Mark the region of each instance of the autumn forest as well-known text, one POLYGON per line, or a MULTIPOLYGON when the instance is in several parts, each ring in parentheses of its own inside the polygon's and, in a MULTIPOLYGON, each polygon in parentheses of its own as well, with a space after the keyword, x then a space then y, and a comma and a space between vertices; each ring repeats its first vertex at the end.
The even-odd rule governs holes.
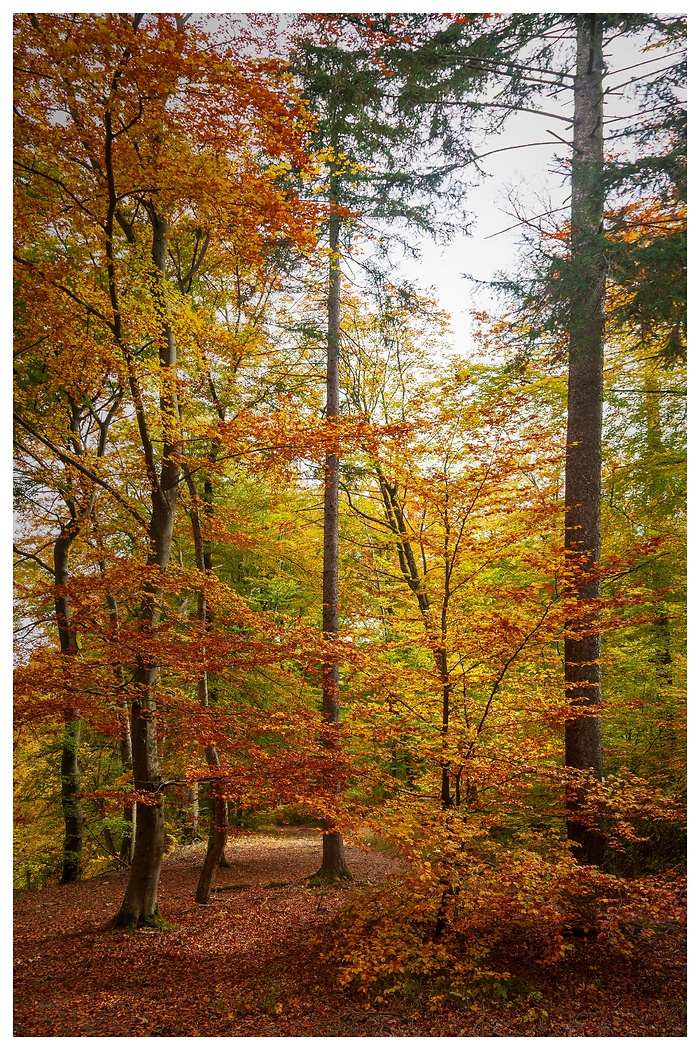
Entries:
POLYGON ((685 1034, 685 392, 686 224, 685 19, 663 14, 16 14, 14 21, 14 856, 17 1036, 676 1036, 685 1034), (518 248, 489 283, 462 279, 460 319, 441 304, 437 274, 411 266, 428 244, 448 245, 471 230, 487 156, 544 146, 516 129, 527 118, 547 142, 541 180, 557 176, 564 207, 513 206, 518 248))

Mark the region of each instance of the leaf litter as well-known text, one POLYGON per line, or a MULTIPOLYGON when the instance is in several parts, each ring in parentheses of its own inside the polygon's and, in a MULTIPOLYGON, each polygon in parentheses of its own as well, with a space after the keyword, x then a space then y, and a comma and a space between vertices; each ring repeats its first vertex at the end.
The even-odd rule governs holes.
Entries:
POLYGON ((685 1034, 685 945, 681 931, 641 947, 635 958, 622 958, 596 942, 583 941, 544 977, 539 972, 537 997, 515 996, 507 1002, 431 1003, 428 993, 377 1005, 339 985, 332 968, 308 943, 318 941, 351 894, 368 892, 397 870, 399 861, 385 854, 348 845, 346 851, 354 879, 351 886, 309 887, 308 880, 320 864, 320 834, 314 829, 285 828, 234 840, 227 851, 232 867, 218 872, 216 889, 206 907, 193 900, 205 845, 200 843, 171 851, 164 860, 159 904, 171 930, 130 934, 109 926, 120 905, 128 875, 114 872, 73 885, 17 892, 15 906, 15 1035, 77 1037, 360 1036, 681 1036, 685 1034))

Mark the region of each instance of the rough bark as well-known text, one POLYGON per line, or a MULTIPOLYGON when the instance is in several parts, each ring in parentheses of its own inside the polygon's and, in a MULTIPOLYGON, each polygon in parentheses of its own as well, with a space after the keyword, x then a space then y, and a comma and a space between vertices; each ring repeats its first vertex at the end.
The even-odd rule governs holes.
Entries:
MULTIPOLYGON (((571 575, 571 593, 577 600, 577 608, 567 626, 565 645, 565 692, 572 711, 565 728, 565 765, 600 779, 603 773, 601 704, 602 700, 601 649, 598 603, 600 596, 599 566, 601 549, 600 527, 605 273, 603 237, 603 155, 602 24, 600 15, 577 15, 577 65, 574 89, 574 126, 571 221, 571 260, 574 285, 570 299, 570 321, 565 511, 566 562, 571 575)), ((575 856, 582 863, 601 863, 607 841, 601 824, 589 824, 580 817, 588 796, 583 779, 572 777, 567 794, 568 834, 575 856)))
MULTIPOLYGON (((330 254, 329 279, 326 398, 326 416, 330 435, 325 459, 324 484, 323 608, 322 627, 324 638, 332 641, 338 637, 338 549, 339 461, 337 442, 332 427, 339 414, 339 392, 341 276, 339 243, 340 220, 335 210, 337 195, 335 189, 337 175, 331 174, 330 254)), ((338 666, 336 662, 325 662, 322 669, 322 706, 323 728, 322 739, 332 753, 337 747, 335 729, 340 719, 338 666)), ((325 829, 322 838, 322 865, 314 877, 323 880, 350 876, 345 856, 341 832, 325 829)))

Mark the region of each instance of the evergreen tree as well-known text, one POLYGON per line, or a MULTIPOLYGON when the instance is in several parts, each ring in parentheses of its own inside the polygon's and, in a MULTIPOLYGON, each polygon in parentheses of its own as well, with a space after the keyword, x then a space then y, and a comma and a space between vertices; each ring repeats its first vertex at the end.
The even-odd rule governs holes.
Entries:
MULTIPOLYGON (((547 330, 565 346, 568 359, 568 409, 565 510, 566 557, 572 590, 578 606, 568 625, 565 647, 566 698, 575 706, 589 708, 584 714, 573 713, 566 726, 566 764, 572 769, 603 777, 601 641, 598 612, 600 597, 603 383, 606 312, 614 325, 630 328, 642 339, 654 339, 662 358, 671 363, 682 355, 685 339, 685 219, 683 207, 685 186, 685 120, 680 98, 685 72, 683 19, 589 14, 576 17, 576 74, 573 84, 574 111, 571 168, 571 215, 566 257, 545 258, 544 266, 535 268, 536 278, 518 289, 531 338, 539 338, 547 330), (669 55, 667 62, 638 78, 642 83, 639 112, 620 127, 620 119, 611 115, 612 141, 625 147, 629 159, 604 161, 605 94, 617 95, 627 84, 611 82, 615 69, 604 65, 604 45, 615 33, 630 36, 669 55), (606 290, 618 288, 611 305, 606 290)), ((576 856, 585 863, 600 863, 606 850, 602 825, 579 818, 588 796, 582 781, 574 777, 568 796, 568 830, 576 856)))
MULTIPOLYGON (((374 223, 391 224, 391 236, 397 236, 396 224, 409 224, 439 236, 448 234, 449 222, 435 222, 436 204, 459 203, 463 215, 463 187, 459 176, 475 157, 463 138, 457 151, 446 143, 438 164, 427 162, 428 147, 437 138, 453 140, 449 130, 427 119, 426 107, 418 97, 409 105, 400 85, 416 54, 416 62, 427 35, 445 21, 453 27, 453 35, 464 36, 464 25, 439 16, 301 16, 291 65, 317 118, 316 148, 326 163, 329 261, 327 309, 326 414, 329 434, 324 467, 323 635, 332 642, 339 634, 338 556, 338 506, 340 461, 337 429, 333 425, 341 413, 339 371, 342 338, 340 316, 342 293, 342 261, 356 227, 366 233, 374 223)), ((338 665, 330 659, 322 670, 324 738, 330 749, 336 747, 334 728, 340 720, 338 665)), ((323 837, 323 858, 318 878, 346 877, 348 873, 340 831, 327 828, 323 837)), ((468 79, 474 91, 485 84, 490 74, 487 64, 470 69, 468 79)))

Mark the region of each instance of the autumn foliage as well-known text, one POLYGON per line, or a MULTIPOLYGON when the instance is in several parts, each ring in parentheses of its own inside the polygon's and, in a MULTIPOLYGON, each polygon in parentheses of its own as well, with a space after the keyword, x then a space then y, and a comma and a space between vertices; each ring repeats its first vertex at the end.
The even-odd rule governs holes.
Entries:
MULTIPOLYGON (((270 821, 308 823, 392 856, 392 875, 359 890, 312 934, 311 950, 342 991, 378 1008, 421 994, 429 1006, 509 998, 525 965, 535 974, 560 965, 588 938, 623 958, 681 928, 684 911, 684 635, 683 328, 667 295, 651 310, 646 290, 658 268, 678 264, 683 204, 644 197, 606 211, 610 281, 603 396, 602 557, 575 560, 565 545, 566 372, 562 329, 545 330, 543 299, 524 311, 474 315, 472 349, 460 347, 434 297, 368 260, 372 164, 333 145, 326 112, 279 51, 290 33, 289 53, 355 44, 382 82, 419 83, 407 56, 424 30, 414 16, 303 16, 280 27, 275 47, 259 17, 220 22, 167 14, 20 14, 15 17, 15 670, 16 886, 28 890, 117 870, 129 875, 120 925, 162 924, 157 895, 161 858, 167 847, 216 840, 234 862, 241 837, 270 821), (594 622, 602 640, 604 778, 564 767, 563 739, 573 711, 564 690, 564 642, 585 637, 594 622), (338 629, 323 627, 323 510, 329 449, 339 458, 338 629), (345 267, 338 309, 340 410, 329 414, 324 394, 332 266, 345 267), (604 835, 607 853, 600 867, 576 863, 565 830, 573 790, 582 801, 577 819, 604 835), (337 669, 341 718, 320 720, 329 668, 337 669)), ((562 274, 569 263, 569 226, 541 238, 562 274)), ((466 16, 435 16, 440 42, 477 29, 466 16)), ((372 128, 386 117, 391 95, 380 95, 372 128)), ((212 871, 196 899, 205 904, 218 876, 212 871)))

